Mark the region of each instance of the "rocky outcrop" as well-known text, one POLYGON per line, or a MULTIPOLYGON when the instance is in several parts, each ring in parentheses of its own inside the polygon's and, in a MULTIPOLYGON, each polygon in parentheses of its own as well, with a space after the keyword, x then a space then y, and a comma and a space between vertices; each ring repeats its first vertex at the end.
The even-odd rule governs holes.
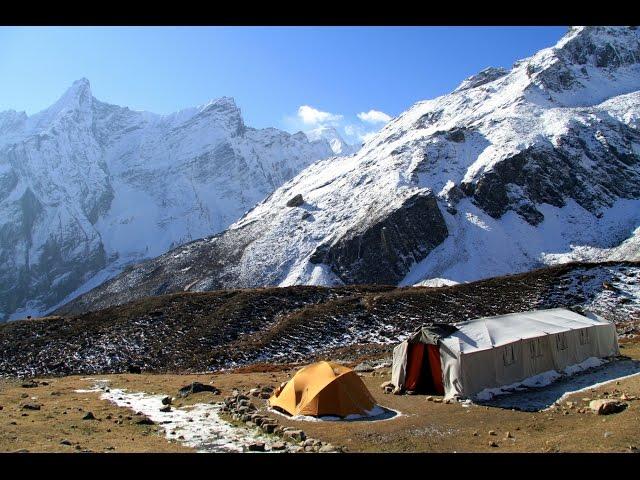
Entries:
POLYGON ((557 139, 557 147, 549 144, 532 146, 498 163, 474 181, 461 183, 460 187, 465 194, 473 198, 474 202, 494 218, 499 218, 508 210, 513 210, 532 225, 539 225, 545 217, 536 207, 542 204, 563 207, 568 199, 572 199, 582 207, 596 215, 604 208, 609 207, 619 198, 640 198, 640 155, 633 145, 640 145, 640 131, 625 125, 612 124, 608 125, 611 130, 606 143, 593 143, 588 140, 589 128, 577 126, 557 139), (589 159, 589 163, 584 161, 585 157, 589 159))
POLYGON ((363 230, 356 230, 348 233, 332 244, 319 246, 310 258, 311 263, 323 263, 330 266, 332 270, 343 282, 361 284, 367 283, 396 284, 406 275, 410 267, 424 258, 447 237, 448 231, 435 197, 432 192, 422 192, 409 197, 401 206, 375 222, 367 224, 363 230))

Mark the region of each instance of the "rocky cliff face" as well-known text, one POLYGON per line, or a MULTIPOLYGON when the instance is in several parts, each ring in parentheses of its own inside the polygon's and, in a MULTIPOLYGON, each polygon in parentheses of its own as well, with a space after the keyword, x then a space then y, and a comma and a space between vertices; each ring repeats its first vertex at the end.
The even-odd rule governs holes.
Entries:
POLYGON ((103 103, 93 97, 87 79, 78 80, 51 108, 30 117, 18 112, 0 112, 0 320, 45 312, 64 299, 87 290, 119 272, 124 265, 159 255, 176 246, 224 229, 272 191, 314 161, 334 154, 325 140, 310 142, 302 132, 293 135, 274 129, 257 130, 246 126, 233 99, 224 97, 202 106, 163 116, 103 103))
MULTIPOLYGON (((584 254, 618 247, 640 226, 640 32, 629 27, 579 27, 571 29, 557 44, 515 64, 511 70, 488 69, 468 79, 449 95, 418 103, 386 125, 353 156, 321 160, 300 172, 218 237, 204 239, 135 268, 72 303, 67 309, 84 310, 154 293, 157 284, 167 284, 167 291, 296 284, 389 283, 407 285, 433 278, 459 282, 522 271, 548 263, 567 261, 578 251, 584 254)), ((632 239, 616 251, 616 259, 636 243, 632 239)))

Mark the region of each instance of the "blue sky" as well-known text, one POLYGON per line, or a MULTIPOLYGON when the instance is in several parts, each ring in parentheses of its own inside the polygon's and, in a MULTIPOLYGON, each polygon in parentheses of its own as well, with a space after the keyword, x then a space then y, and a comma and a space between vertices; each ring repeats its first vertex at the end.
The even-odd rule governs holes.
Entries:
POLYGON ((514 62, 556 42, 566 31, 566 27, 142 27, 68 27, 14 28, 0 27, 0 111, 12 109, 33 114, 52 104, 75 80, 85 77, 90 80, 94 96, 100 100, 140 110, 168 113, 226 95, 234 97, 248 125, 256 127, 273 126, 291 131, 304 130, 320 124, 335 124, 342 132, 350 125, 351 141, 378 127, 388 118, 376 111, 394 117, 417 101, 448 93, 465 78, 489 66, 510 67, 514 62))

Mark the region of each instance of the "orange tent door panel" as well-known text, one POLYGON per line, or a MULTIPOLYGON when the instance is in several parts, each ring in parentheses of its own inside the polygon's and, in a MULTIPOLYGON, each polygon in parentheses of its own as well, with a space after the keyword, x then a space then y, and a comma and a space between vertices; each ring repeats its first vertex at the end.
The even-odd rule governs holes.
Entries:
POLYGON ((405 389, 415 391, 419 389, 424 357, 425 345, 421 343, 413 343, 409 345, 407 357, 407 367, 405 381, 405 389))
POLYGON ((444 395, 444 387, 442 377, 442 371, 439 348, 435 345, 429 344, 427 347, 430 371, 434 389, 434 393, 440 395, 444 395))

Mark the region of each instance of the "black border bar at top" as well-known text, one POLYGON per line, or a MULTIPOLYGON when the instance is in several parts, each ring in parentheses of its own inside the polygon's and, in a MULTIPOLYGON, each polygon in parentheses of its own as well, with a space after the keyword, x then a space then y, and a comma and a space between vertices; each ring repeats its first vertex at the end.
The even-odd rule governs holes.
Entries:
POLYGON ((485 0, 473 2, 437 2, 422 0, 411 2, 384 1, 354 2, 313 2, 233 1, 229 0, 201 2, 170 2, 158 0, 154 2, 49 2, 36 5, 30 2, 5 2, 0 17, 0 24, 7 26, 221 26, 467 26, 477 25, 506 26, 637 24, 630 9, 611 1, 593 9, 567 2, 546 2, 542 0, 526 4, 504 3, 485 0))

